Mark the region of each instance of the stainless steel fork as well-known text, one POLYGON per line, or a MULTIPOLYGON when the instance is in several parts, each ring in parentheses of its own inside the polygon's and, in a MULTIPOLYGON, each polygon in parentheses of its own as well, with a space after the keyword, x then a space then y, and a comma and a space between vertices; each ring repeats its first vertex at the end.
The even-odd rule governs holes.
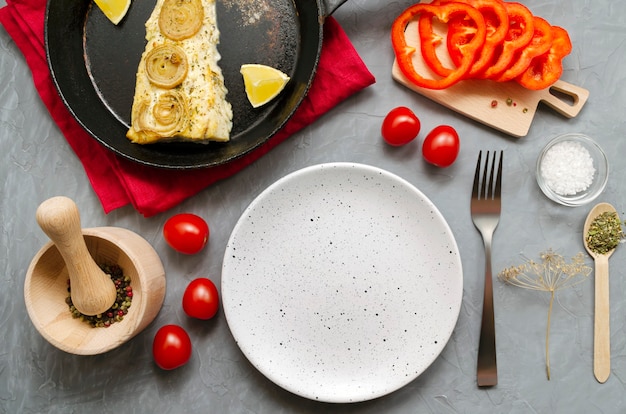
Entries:
POLYGON ((493 282, 491 264, 491 258, 492 238, 499 221, 501 209, 502 164, 503 152, 500 151, 499 163, 497 160, 497 152, 493 151, 493 157, 490 164, 489 150, 486 153, 482 176, 481 175, 481 164, 483 152, 480 150, 476 167, 471 200, 471 216, 474 224, 481 234, 484 242, 485 256, 485 273, 483 306, 478 354, 477 371, 477 382, 479 387, 495 386, 497 381, 496 345, 493 297, 493 282), (498 162, 497 174, 495 168, 498 162))

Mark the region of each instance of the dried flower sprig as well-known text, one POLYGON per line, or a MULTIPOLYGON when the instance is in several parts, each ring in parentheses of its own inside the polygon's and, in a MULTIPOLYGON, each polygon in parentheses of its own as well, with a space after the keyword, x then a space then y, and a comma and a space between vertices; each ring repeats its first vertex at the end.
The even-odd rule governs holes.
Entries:
POLYGON ((543 263, 538 263, 532 260, 527 260, 524 264, 507 268, 498 274, 499 280, 512 285, 533 290, 550 292, 550 299, 547 319, 546 338, 546 368, 548 381, 550 378, 549 340, 552 309, 556 291, 560 289, 571 287, 586 280, 592 269, 584 264, 584 256, 581 251, 573 257, 569 263, 560 255, 550 249, 540 254, 543 263))

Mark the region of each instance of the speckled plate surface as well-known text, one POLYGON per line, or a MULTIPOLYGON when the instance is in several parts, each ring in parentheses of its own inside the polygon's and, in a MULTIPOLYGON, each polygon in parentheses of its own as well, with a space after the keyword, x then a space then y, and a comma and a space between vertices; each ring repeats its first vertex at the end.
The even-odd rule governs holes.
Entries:
POLYGON ((330 402, 354 402, 372 399, 397 390, 422 374, 438 356, 451 336, 459 314, 463 290, 462 267, 456 241, 446 221, 430 200, 410 183, 386 171, 366 165, 349 163, 330 163, 305 168, 280 179, 256 198, 243 214, 232 232, 224 257, 221 286, 223 306, 230 329, 241 350, 253 365, 276 384, 296 394, 315 400, 330 402))

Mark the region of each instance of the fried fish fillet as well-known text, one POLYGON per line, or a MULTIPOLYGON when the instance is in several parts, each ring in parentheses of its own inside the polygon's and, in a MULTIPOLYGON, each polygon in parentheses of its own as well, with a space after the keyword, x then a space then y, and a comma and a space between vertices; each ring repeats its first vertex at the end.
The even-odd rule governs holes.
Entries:
POLYGON ((226 97, 227 91, 219 64, 220 56, 217 47, 220 34, 217 26, 215 0, 158 0, 152 13, 145 25, 147 44, 140 61, 136 76, 136 85, 131 116, 131 125, 126 135, 133 143, 144 144, 167 141, 186 141, 204 143, 211 141, 228 141, 232 127, 232 108, 226 97))

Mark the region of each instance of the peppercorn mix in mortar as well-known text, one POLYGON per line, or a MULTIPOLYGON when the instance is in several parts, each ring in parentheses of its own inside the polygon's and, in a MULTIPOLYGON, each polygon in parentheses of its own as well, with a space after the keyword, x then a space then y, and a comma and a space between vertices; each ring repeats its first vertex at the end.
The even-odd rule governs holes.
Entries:
POLYGON ((66 298, 66 302, 73 317, 87 323, 93 327, 107 327, 116 322, 121 322, 124 318, 132 304, 133 292, 130 276, 125 276, 121 267, 117 265, 100 264, 100 268, 109 275, 114 283, 116 290, 116 299, 112 306, 104 313, 95 315, 84 315, 75 307, 72 301, 70 280, 68 278, 68 294, 66 298))
POLYGON ((126 135, 133 143, 146 144, 165 141, 187 141, 205 143, 212 141, 229 141, 232 124, 232 108, 226 97, 227 91, 219 64, 220 55, 217 49, 220 33, 217 26, 215 0, 159 0, 146 24, 146 34, 147 44, 138 67, 130 127, 126 135))

